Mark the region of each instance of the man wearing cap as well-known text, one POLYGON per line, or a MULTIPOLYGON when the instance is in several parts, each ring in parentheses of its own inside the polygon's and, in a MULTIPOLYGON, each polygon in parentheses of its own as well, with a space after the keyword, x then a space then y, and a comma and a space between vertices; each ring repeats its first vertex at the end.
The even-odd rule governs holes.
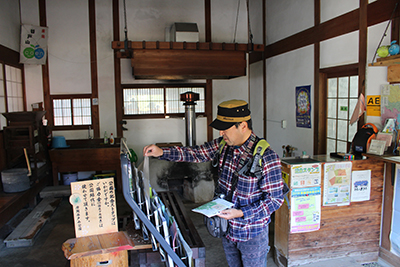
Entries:
POLYGON ((271 214, 283 204, 281 169, 281 164, 278 156, 269 146, 262 155, 262 174, 260 179, 248 172, 240 173, 240 169, 252 158, 254 148, 260 139, 253 133, 250 112, 247 102, 242 100, 229 100, 218 105, 217 118, 209 125, 219 131, 221 137, 199 146, 187 147, 178 147, 160 148, 154 145, 144 147, 143 152, 145 156, 153 156, 161 159, 178 162, 200 162, 211 161, 216 155, 220 154, 218 163, 218 191, 226 196, 231 189, 233 180, 237 181, 232 197, 234 208, 226 210, 220 213, 219 217, 229 220, 229 233, 221 239, 229 266, 266 266, 266 260, 269 249, 268 240, 268 226, 271 214), (219 153, 220 143, 222 139, 227 143, 219 153))

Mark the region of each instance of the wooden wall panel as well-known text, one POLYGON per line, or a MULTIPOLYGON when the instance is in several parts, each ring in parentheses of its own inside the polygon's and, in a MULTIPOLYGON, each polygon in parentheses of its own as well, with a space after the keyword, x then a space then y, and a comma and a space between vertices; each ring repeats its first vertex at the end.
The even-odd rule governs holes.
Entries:
POLYGON ((133 75, 137 78, 143 78, 182 77, 182 76, 194 78, 198 78, 211 77, 215 79, 222 78, 231 78, 246 75, 246 56, 244 51, 239 51, 189 50, 134 50, 132 59, 133 75))

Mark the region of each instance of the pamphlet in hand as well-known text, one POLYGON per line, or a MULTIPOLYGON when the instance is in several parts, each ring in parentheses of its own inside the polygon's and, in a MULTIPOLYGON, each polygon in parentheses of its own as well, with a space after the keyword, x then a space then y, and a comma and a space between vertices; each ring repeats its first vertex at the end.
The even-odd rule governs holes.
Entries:
POLYGON ((193 212, 197 212, 202 214, 210 218, 218 214, 222 211, 226 209, 233 208, 234 204, 230 202, 220 198, 211 201, 205 204, 194 209, 192 209, 193 212))

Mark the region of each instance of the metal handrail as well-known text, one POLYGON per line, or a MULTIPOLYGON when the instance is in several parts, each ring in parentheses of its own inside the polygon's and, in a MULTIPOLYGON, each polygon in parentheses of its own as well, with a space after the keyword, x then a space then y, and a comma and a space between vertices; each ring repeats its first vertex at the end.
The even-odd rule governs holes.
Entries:
POLYGON ((129 176, 128 167, 131 164, 126 154, 121 154, 121 159, 122 181, 122 186, 124 198, 139 218, 145 225, 147 229, 151 232, 162 247, 165 251, 172 259, 177 266, 182 267, 186 267, 186 266, 181 259, 173 250, 169 244, 168 244, 155 227, 149 220, 133 199, 131 195, 131 190, 129 182, 129 176))

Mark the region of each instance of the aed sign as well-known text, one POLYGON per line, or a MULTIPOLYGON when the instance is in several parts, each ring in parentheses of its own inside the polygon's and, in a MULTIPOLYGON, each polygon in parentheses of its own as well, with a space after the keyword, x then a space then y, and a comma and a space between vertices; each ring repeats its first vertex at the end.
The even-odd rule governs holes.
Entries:
POLYGON ((380 95, 369 95, 371 96, 367 96, 367 101, 366 106, 367 116, 381 116, 380 99, 381 98, 380 95))

